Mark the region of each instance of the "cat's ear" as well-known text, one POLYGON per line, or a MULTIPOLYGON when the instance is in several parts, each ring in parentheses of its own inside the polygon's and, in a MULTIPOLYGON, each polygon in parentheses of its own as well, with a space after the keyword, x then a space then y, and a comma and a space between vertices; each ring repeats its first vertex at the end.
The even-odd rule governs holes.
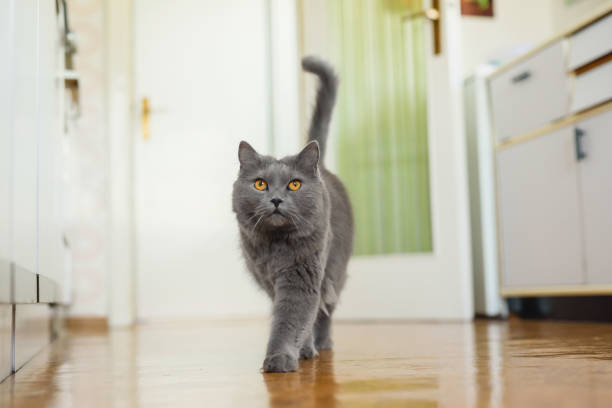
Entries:
POLYGON ((241 167, 247 167, 251 166, 256 165, 260 162, 260 156, 254 149, 250 144, 245 141, 241 141, 239 145, 238 153, 238 157, 240 162, 241 167))
POLYGON ((314 175, 316 175, 318 171, 318 165, 320 156, 320 152, 319 145, 317 141, 310 141, 297 156, 296 163, 298 167, 304 171, 309 172, 313 172, 314 175))

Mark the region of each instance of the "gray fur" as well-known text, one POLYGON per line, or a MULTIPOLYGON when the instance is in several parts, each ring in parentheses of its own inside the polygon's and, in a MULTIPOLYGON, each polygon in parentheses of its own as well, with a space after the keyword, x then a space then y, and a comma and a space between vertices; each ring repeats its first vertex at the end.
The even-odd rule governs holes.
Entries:
POLYGON ((233 187, 233 208, 239 225, 242 251, 248 270, 273 301, 271 333, 263 366, 265 372, 284 372, 298 370, 298 360, 314 357, 318 350, 331 348, 332 344, 330 334, 331 317, 346 279, 346 269, 353 245, 353 216, 347 192, 339 179, 325 168, 320 158, 324 149, 336 94, 337 80, 331 67, 319 59, 308 57, 302 61, 305 70, 316 74, 321 80, 309 134, 309 142, 299 154, 278 159, 258 154, 247 142, 241 142, 239 148, 240 171, 233 187), (265 191, 255 190, 254 181, 260 178, 269 183, 265 191), (288 183, 295 179, 301 180, 303 186, 297 191, 288 190, 288 183), (278 209, 280 214, 276 213, 272 199, 281 199, 278 209))
POLYGON ((309 140, 316 140, 319 144, 321 151, 321 159, 325 156, 326 141, 333 110, 335 104, 338 82, 337 76, 335 74, 332 67, 316 57, 309 56, 302 59, 302 66, 305 71, 315 74, 319 77, 320 84, 318 88, 316 102, 309 130, 309 140))

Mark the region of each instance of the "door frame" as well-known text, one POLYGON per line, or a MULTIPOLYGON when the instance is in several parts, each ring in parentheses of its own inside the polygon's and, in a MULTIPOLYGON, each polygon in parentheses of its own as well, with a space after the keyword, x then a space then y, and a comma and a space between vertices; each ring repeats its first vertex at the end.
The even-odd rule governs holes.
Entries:
MULTIPOLYGON (((107 126, 106 130, 109 143, 109 191, 110 215, 108 223, 110 246, 108 250, 109 262, 107 304, 108 321, 111 328, 133 325, 138 319, 138 282, 137 278, 134 182, 134 131, 137 127, 140 116, 140 106, 134 101, 135 83, 133 75, 134 42, 133 27, 134 22, 133 0, 107 0, 105 11, 106 35, 106 104, 107 126)), ((291 95, 299 92, 299 63, 296 1, 274 0, 265 0, 266 9, 270 84, 269 88, 270 118, 269 127, 270 149, 275 156, 293 154, 300 147, 300 138, 280 138, 273 135, 300 134, 299 101, 287 99, 291 95), (282 108, 284 115, 275 115, 282 108)))
POLYGON ((106 76, 105 80, 106 98, 107 135, 109 156, 109 212, 108 229, 109 233, 107 310, 108 322, 111 327, 131 326, 136 320, 136 275, 134 257, 134 247, 133 158, 133 113, 132 96, 133 92, 132 51, 133 42, 132 27, 132 0, 107 0, 105 10, 106 76))
MULTIPOLYGON (((338 317, 349 319, 435 319, 470 320, 474 316, 472 277, 472 263, 465 134, 463 120, 463 85, 461 52, 460 5, 458 0, 440 0, 442 53, 434 56, 432 30, 427 27, 425 39, 427 48, 428 122, 429 164, 433 245, 433 253, 363 256, 353 257, 349 264, 349 277, 336 313, 338 317)), ((317 19, 317 35, 311 38, 304 34, 301 37, 302 52, 329 55, 328 45, 319 39, 326 37, 318 31, 326 29, 324 10, 324 0, 300 0, 300 25, 306 28, 305 17, 317 19)), ((302 106, 309 107, 314 93, 314 83, 305 81, 302 106)), ((331 135, 330 151, 334 151, 337 138, 331 135)), ((328 167, 334 169, 335 161, 329 160, 328 167)), ((432 0, 424 0, 425 6, 432 6, 432 0)))

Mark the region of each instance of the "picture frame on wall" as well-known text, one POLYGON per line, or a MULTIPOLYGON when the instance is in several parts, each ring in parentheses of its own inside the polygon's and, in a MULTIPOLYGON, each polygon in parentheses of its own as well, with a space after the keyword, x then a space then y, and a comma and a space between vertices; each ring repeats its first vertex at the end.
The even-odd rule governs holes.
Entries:
POLYGON ((494 16, 493 5, 493 0, 461 0, 461 14, 464 16, 475 16, 492 17, 494 16))

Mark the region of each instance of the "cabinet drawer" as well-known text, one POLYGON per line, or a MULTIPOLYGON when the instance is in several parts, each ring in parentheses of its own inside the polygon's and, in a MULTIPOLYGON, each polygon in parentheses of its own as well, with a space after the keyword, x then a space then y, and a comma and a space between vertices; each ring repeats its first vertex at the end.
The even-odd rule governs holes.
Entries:
POLYGON ((607 54, 612 51, 612 14, 609 15, 572 35, 569 40, 570 45, 569 50, 569 62, 568 66, 569 70, 573 70, 607 54))
POLYGON ((562 42, 557 42, 544 49, 535 55, 501 73, 490 81, 490 88, 494 125, 498 142, 502 142, 530 131, 561 117, 569 112, 569 82, 564 63, 564 48, 562 42))
POLYGON ((606 101, 612 99, 612 60, 580 75, 576 76, 571 106, 571 112, 577 112, 606 101))
POLYGON ((520 288, 583 284, 585 279, 582 262, 580 212, 573 128, 567 127, 502 150, 497 153, 498 175, 498 198, 502 279, 504 288, 520 288))

